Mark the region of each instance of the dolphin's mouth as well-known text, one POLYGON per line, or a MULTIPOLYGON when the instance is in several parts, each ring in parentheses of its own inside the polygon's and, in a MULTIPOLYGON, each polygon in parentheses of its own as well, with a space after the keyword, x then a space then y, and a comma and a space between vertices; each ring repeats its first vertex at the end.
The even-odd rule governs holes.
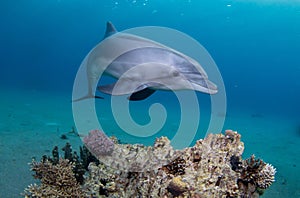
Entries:
POLYGON ((216 94, 218 91, 217 85, 216 85, 212 82, 207 79, 203 79, 199 81, 193 81, 192 79, 191 83, 194 89, 194 90, 202 92, 209 94, 216 94))

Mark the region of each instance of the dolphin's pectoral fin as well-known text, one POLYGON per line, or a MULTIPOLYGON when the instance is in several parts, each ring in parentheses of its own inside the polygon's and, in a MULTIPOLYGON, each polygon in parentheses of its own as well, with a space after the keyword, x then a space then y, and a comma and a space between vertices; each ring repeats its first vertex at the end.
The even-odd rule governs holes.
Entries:
POLYGON ((117 85, 116 87, 116 83, 106 85, 98 86, 97 89, 102 92, 107 94, 114 95, 122 95, 131 94, 134 92, 135 92, 139 91, 148 87, 147 85, 140 85, 140 83, 134 81, 130 81, 122 79, 123 80, 119 80, 117 85))
POLYGON ((136 83, 132 81, 123 81, 121 84, 120 81, 116 87, 116 83, 100 86, 97 87, 98 90, 104 93, 112 95, 121 95, 132 94, 127 98, 132 101, 136 101, 145 99, 151 95, 155 92, 155 89, 152 89, 152 87, 158 86, 161 84, 149 82, 141 85, 139 85, 136 83))
POLYGON ((86 95, 86 96, 73 100, 72 101, 72 102, 76 102, 87 99, 94 98, 100 99, 104 99, 104 98, 100 96, 90 95, 86 95))
POLYGON ((130 99, 128 100, 135 101, 144 100, 145 99, 154 93, 155 91, 154 89, 146 88, 144 89, 143 89, 139 91, 135 92, 127 98, 130 99))

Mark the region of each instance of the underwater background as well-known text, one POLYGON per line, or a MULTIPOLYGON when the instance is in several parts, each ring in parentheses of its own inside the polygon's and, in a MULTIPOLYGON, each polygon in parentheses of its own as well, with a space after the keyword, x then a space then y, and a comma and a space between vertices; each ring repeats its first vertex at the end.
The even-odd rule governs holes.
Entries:
MULTIPOLYGON (((76 73, 82 61, 89 51, 103 38, 106 22, 111 20, 118 30, 144 26, 159 26, 172 28, 188 34, 204 46, 217 64, 225 84, 227 99, 227 113, 223 129, 233 129, 242 134, 242 140, 245 144, 245 151, 243 157, 248 158, 252 153, 277 168, 276 181, 265 193, 262 197, 300 197, 300 156, 299 152, 300 132, 300 15, 300 1, 268 0, 212 0, 100 0, 42 0, 13 0, 0 2, 0 56, 1 60, 0 77, 0 197, 21 197, 21 193, 27 185, 34 182, 28 164, 34 156, 38 159, 45 154, 49 154, 55 145, 63 145, 69 141, 75 150, 82 141, 76 136, 69 135, 67 140, 62 140, 60 136, 71 131, 74 126, 71 101, 73 84, 76 73)), ((159 102, 166 107, 169 117, 161 133, 170 137, 179 125, 180 111, 175 95, 169 92, 158 92, 143 102, 130 103, 132 117, 141 125, 149 122, 148 110, 150 103, 159 102)), ((126 142, 132 143, 138 140, 123 135, 109 112, 109 96, 99 93, 107 99, 95 101, 100 112, 104 130, 126 142)), ((201 109, 201 117, 199 134, 195 139, 203 138, 203 133, 207 128, 210 101, 208 95, 198 93, 201 109)))

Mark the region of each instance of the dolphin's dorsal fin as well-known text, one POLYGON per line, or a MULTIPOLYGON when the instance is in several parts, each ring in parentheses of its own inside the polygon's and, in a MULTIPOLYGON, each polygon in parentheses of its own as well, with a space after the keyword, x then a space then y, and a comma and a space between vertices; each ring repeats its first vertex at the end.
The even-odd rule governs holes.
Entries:
POLYGON ((116 33, 117 33, 117 31, 113 24, 109 21, 108 21, 106 25, 106 33, 105 31, 104 39, 116 33))

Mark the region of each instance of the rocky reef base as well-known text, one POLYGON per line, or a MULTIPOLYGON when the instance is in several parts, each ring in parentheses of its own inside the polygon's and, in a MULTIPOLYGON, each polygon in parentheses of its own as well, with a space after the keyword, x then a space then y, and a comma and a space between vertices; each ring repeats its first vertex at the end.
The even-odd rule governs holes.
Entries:
MULTIPOLYGON (((103 153, 110 156, 111 161, 119 162, 122 161, 124 166, 130 166, 120 169, 116 169, 116 167, 95 160, 87 162, 86 158, 84 159, 85 165, 80 165, 80 160, 77 155, 75 162, 72 158, 66 159, 57 159, 57 154, 55 154, 55 164, 53 159, 44 157, 41 162, 32 162, 32 169, 35 173, 34 177, 41 181, 41 185, 34 184, 25 189, 24 194, 25 197, 164 197, 192 197, 196 198, 207 197, 239 197, 246 198, 259 197, 275 180, 276 169, 272 166, 252 156, 244 161, 241 156, 244 149, 244 144, 240 141, 241 136, 236 132, 228 129, 224 134, 210 134, 204 139, 198 140, 194 146, 177 151, 172 148, 169 141, 166 137, 158 138, 152 147, 148 147, 139 145, 123 144, 116 143, 118 141, 109 142, 109 152, 107 152, 107 147, 103 147, 103 137, 100 138, 102 142, 100 146, 95 145, 95 138, 91 147, 87 137, 85 143, 93 154, 98 153, 103 157, 103 153), (145 161, 150 162, 153 156, 152 164, 158 160, 160 154, 163 157, 168 157, 167 162, 159 167, 150 168, 146 166, 145 161), (94 149, 105 148, 105 152, 94 149), (145 165, 145 168, 140 171, 141 165, 145 165), (80 169, 82 177, 77 175, 80 169), (86 172, 82 171, 86 166, 86 172)), ((95 130, 90 134, 95 136, 95 130)), ((101 161, 100 156, 95 156, 101 161)))

